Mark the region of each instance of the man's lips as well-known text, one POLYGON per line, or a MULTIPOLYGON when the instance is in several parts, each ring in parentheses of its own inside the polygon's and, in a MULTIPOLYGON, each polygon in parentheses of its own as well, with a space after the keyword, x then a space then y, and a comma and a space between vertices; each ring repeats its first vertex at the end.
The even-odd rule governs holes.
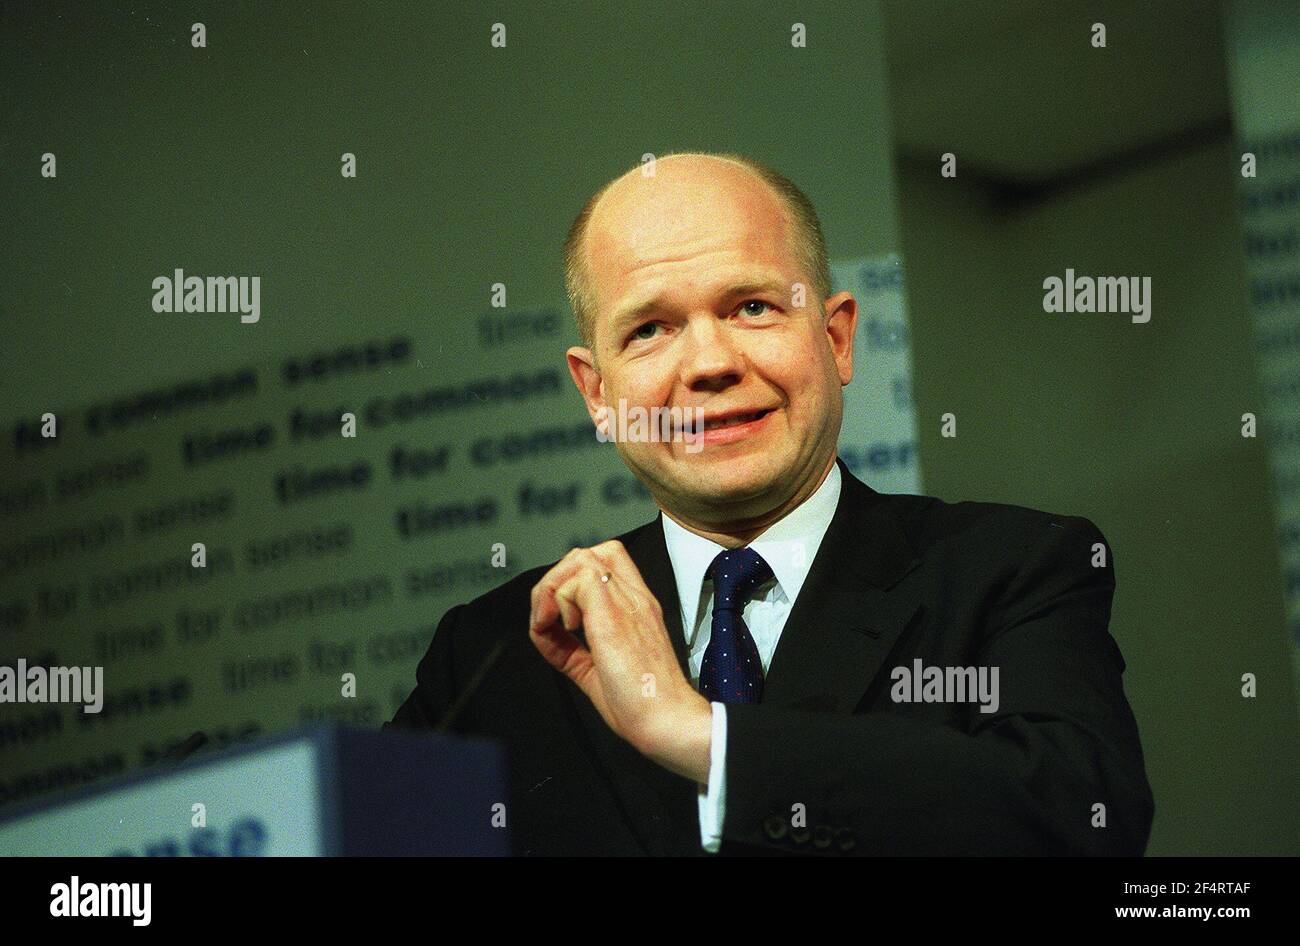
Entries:
POLYGON ((704 429, 708 430, 733 426, 758 420, 770 413, 772 409, 761 409, 756 411, 742 412, 733 412, 720 416, 716 415, 712 417, 705 415, 704 429))
MULTIPOLYGON (((776 408, 759 408, 755 409, 741 409, 718 412, 704 413, 703 430, 708 431, 739 426, 759 420, 773 412, 776 408)), ((694 409, 687 408, 683 410, 685 421, 680 429, 683 434, 695 434, 697 430, 694 409)))

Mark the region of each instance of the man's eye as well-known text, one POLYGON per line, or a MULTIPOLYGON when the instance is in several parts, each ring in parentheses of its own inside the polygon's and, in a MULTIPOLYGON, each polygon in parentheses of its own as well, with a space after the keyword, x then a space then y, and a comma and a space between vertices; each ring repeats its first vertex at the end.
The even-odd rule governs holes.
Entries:
POLYGON ((642 334, 648 329, 653 330, 657 328, 657 323, 651 322, 642 325, 633 331, 631 338, 642 340, 646 340, 654 336, 652 335, 642 334))
MULTIPOLYGON (((774 308, 772 305, 762 300, 753 299, 742 303, 742 310, 749 306, 754 305, 762 306, 768 309, 774 308)), ((751 310, 746 310, 747 314, 754 315, 759 315, 766 314, 763 312, 758 312, 751 310)))

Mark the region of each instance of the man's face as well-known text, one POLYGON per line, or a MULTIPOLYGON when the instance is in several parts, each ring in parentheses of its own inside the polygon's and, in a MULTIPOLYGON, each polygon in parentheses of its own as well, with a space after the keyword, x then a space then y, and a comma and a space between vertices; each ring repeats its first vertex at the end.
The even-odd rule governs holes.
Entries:
POLYGON ((815 487, 833 459, 842 417, 841 387, 851 379, 856 304, 846 292, 823 302, 813 295, 812 276, 801 269, 793 251, 784 205, 758 178, 731 163, 686 157, 659 160, 653 179, 635 173, 619 181, 598 204, 587 233, 586 258, 596 309, 591 350, 570 349, 569 366, 595 420, 603 409, 615 414, 622 398, 630 408, 681 408, 690 419, 703 407, 706 421, 702 449, 683 440, 616 443, 625 463, 643 481, 661 507, 701 523, 722 524, 762 516, 815 487), (725 420, 743 414, 748 422, 707 430, 716 416, 725 420), (796 283, 808 287, 802 306, 793 296, 796 283))

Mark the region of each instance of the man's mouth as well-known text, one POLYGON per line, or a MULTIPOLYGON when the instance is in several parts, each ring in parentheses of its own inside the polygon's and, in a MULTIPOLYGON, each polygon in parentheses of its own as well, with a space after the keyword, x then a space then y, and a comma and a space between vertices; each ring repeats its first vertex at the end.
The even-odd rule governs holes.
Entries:
POLYGON ((706 420, 703 429, 708 430, 735 426, 757 420, 771 412, 770 408, 753 412, 706 420))
POLYGON ((772 408, 743 412, 727 412, 719 414, 705 415, 702 427, 697 425, 695 409, 685 409, 684 423, 679 429, 682 434, 688 436, 697 436, 707 431, 730 428, 754 422, 773 412, 772 408))

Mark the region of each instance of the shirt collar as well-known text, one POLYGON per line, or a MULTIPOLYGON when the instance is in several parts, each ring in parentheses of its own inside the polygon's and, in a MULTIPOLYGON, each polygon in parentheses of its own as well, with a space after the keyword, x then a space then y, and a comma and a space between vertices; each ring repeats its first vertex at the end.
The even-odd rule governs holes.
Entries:
MULTIPOLYGON (((771 526, 749 544, 771 566, 780 590, 791 604, 796 600, 837 507, 841 488, 840 466, 835 462, 824 481, 810 497, 771 526)), ((726 547, 689 531, 661 512, 661 518, 667 550, 673 568, 682 610, 683 628, 688 641, 693 637, 698 618, 705 573, 714 559, 726 547)))

